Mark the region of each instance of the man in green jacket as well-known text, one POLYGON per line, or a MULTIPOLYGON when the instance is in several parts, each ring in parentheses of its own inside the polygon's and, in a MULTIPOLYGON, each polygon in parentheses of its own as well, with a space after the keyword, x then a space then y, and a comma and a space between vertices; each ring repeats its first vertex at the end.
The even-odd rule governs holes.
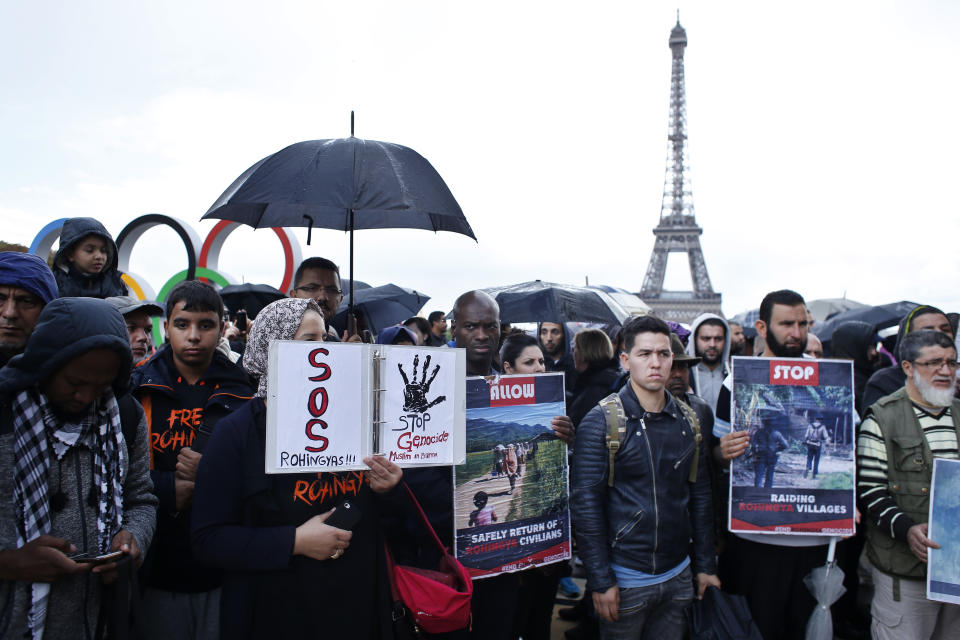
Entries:
POLYGON ((926 600, 927 548, 939 548, 938 544, 926 536, 933 457, 957 459, 960 434, 960 402, 954 399, 957 369, 957 352, 951 337, 936 330, 921 330, 904 335, 900 347, 901 365, 907 379, 905 387, 879 400, 867 410, 858 436, 858 497, 867 525, 867 554, 871 564, 875 591, 871 609, 873 639, 916 639, 955 637, 960 624, 960 606, 926 600))

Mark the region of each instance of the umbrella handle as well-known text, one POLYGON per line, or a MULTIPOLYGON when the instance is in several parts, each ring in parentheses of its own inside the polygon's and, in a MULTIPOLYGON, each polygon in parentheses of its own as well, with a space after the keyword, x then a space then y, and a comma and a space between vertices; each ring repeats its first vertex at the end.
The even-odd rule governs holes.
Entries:
POLYGON ((308 247, 311 243, 312 229, 314 222, 311 216, 307 215, 303 215, 302 218, 308 221, 307 243, 308 247))
POLYGON ((827 563, 833 563, 835 560, 835 554, 838 537, 831 537, 829 542, 827 554, 827 563))

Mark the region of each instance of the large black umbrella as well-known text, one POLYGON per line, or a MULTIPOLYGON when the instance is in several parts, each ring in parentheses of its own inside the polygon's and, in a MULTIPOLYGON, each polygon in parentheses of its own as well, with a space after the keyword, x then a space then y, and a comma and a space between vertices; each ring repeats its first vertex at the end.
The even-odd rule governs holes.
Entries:
POLYGON ((605 292, 592 288, 545 282, 537 280, 518 284, 484 289, 488 293, 495 298, 500 308, 500 320, 504 323, 535 322, 592 322, 608 324, 622 324, 630 315, 605 292))
POLYGON ((476 238, 461 209, 441 177, 427 160, 412 149, 396 144, 356 138, 305 141, 291 145, 257 162, 236 179, 202 217, 231 220, 259 228, 281 226, 308 227, 308 245, 313 227, 336 229, 350 232, 350 277, 353 278, 353 231, 357 229, 408 228, 454 232, 476 238))
MULTIPOLYGON (((353 302, 354 308, 358 310, 370 330, 378 334, 382 329, 402 322, 419 311, 431 297, 415 290, 392 284, 381 285, 381 286, 357 289, 352 300, 345 299, 345 302, 353 302)), ((341 331, 346 326, 348 312, 346 308, 334 316, 333 325, 341 331)))
POLYGON ((839 313, 823 323, 816 324, 813 331, 826 347, 832 340, 832 336, 837 327, 846 322, 853 320, 865 322, 874 326, 878 330, 897 325, 918 303, 907 301, 899 301, 881 305, 853 309, 839 313))
POLYGON ((276 300, 287 297, 284 293, 269 285, 245 283, 246 284, 230 285, 222 288, 219 292, 224 303, 229 310, 234 313, 243 308, 251 320, 255 318, 261 309, 276 300))

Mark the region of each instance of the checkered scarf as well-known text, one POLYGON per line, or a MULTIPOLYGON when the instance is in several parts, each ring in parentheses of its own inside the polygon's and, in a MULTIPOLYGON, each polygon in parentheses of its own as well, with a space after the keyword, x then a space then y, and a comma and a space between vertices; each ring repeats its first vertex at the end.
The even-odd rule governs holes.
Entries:
MULTIPOLYGON (((96 489, 98 508, 97 527, 98 531, 97 550, 100 554, 109 550, 112 538, 122 525, 123 476, 120 466, 120 448, 125 447, 117 402, 111 390, 105 392, 78 422, 66 423, 54 413, 45 396, 34 388, 21 391, 16 395, 12 407, 15 441, 15 501, 18 517, 18 547, 52 531, 49 495, 49 469, 54 457, 59 461, 74 447, 85 444, 92 452, 93 484, 96 489)), ((33 583, 31 587, 31 602, 28 614, 29 629, 34 638, 42 637, 49 589, 49 584, 33 583)))

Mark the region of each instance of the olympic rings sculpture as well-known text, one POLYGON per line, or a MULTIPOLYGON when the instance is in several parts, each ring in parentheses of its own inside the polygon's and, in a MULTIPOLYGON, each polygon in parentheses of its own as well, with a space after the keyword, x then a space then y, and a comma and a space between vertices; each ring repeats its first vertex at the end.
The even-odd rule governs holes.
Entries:
MULTIPOLYGON (((154 300, 162 303, 175 285, 182 281, 202 278, 223 287, 236 283, 233 277, 218 270, 220 253, 227 238, 241 224, 224 220, 218 222, 210 231, 202 244, 196 231, 185 222, 173 217, 156 213, 141 215, 126 225, 116 237, 118 252, 118 268, 122 273, 122 279, 136 298, 143 300, 154 300), (129 271, 130 259, 134 246, 145 232, 157 226, 166 226, 173 230, 183 243, 187 256, 187 268, 172 275, 160 288, 158 293, 141 277, 129 271)), ((280 240, 284 254, 284 273, 278 288, 281 292, 288 292, 293 282, 295 270, 302 260, 300 244, 290 229, 282 227, 271 227, 280 240)), ((46 260, 67 219, 63 218, 50 222, 39 231, 29 247, 29 252, 46 260)), ((162 341, 159 319, 154 319, 154 340, 159 345, 162 341)))

